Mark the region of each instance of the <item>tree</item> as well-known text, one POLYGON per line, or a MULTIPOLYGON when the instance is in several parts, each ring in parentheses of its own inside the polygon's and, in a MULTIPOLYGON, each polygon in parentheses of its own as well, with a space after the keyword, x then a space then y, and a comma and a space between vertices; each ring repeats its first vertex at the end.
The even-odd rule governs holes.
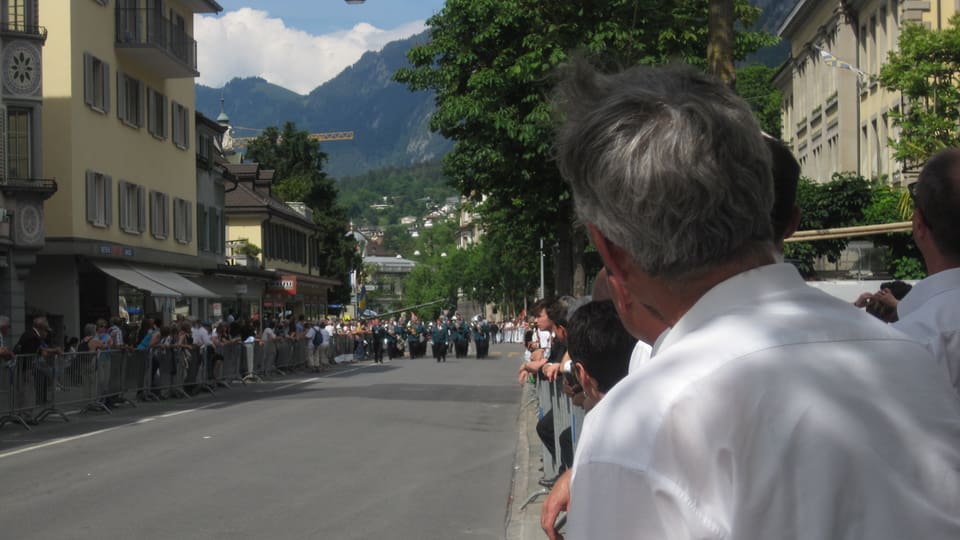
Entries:
MULTIPOLYGON (((848 173, 835 173, 829 183, 818 183, 807 178, 801 178, 797 191, 797 203, 801 210, 801 218, 799 230, 812 230, 844 227, 862 224, 865 209, 871 201, 871 190, 869 182, 861 176, 848 173)), ((793 261, 804 274, 809 275, 814 274, 814 263, 817 258, 824 257, 831 262, 837 262, 848 241, 846 238, 806 242, 786 243, 784 253, 785 257, 793 261)))
POLYGON ((318 259, 318 270, 322 275, 340 278, 344 285, 333 290, 330 300, 343 303, 349 301, 350 295, 348 274, 351 269, 360 267, 355 241, 347 235, 349 223, 345 209, 337 203, 337 190, 333 182, 322 169, 327 157, 320 149, 320 143, 309 138, 308 133, 297 129, 293 122, 286 122, 281 131, 274 127, 267 128, 250 144, 246 158, 251 161, 260 163, 263 168, 276 170, 272 194, 286 202, 302 202, 312 209, 313 217, 322 256, 318 259))
POLYGON ((887 89, 901 92, 905 102, 902 108, 893 110, 891 114, 894 124, 900 128, 900 137, 890 143, 896 158, 914 166, 922 164, 930 156, 943 148, 960 146, 960 132, 957 127, 960 120, 960 29, 960 13, 951 17, 949 24, 940 30, 928 29, 916 23, 904 23, 899 39, 899 49, 890 52, 887 61, 880 70, 879 81, 887 89))
MULTIPOLYGON (((559 293, 583 293, 585 270, 581 261, 587 237, 574 218, 571 194, 550 158, 553 118, 548 102, 554 69, 578 49, 606 68, 682 60, 704 66, 707 40, 707 0, 613 0, 585 5, 579 2, 542 2, 538 0, 448 0, 444 8, 429 20, 431 41, 408 52, 411 68, 399 70, 394 77, 412 90, 434 90, 437 105, 430 127, 456 142, 454 150, 444 159, 444 171, 461 193, 477 204, 485 231, 503 238, 516 234, 518 241, 509 245, 515 250, 491 261, 489 272, 494 275, 506 274, 520 260, 527 260, 541 238, 556 246, 554 290, 559 293), (580 278, 574 287, 574 274, 580 278)), ((734 57, 739 57, 775 40, 764 34, 739 32, 736 36, 734 57)), ((735 20, 748 28, 759 13, 744 0, 736 0, 735 20)), ((535 290, 533 281, 520 289, 535 290)))
POLYGON ((729 88, 736 88, 736 73, 733 60, 734 38, 734 0, 710 0, 708 21, 709 39, 707 47, 707 58, 710 72, 722 80, 729 88))
POLYGON ((782 92, 773 86, 772 81, 773 74, 777 70, 755 62, 738 70, 736 81, 736 92, 750 105, 755 117, 763 130, 776 138, 781 138, 781 110, 782 92))

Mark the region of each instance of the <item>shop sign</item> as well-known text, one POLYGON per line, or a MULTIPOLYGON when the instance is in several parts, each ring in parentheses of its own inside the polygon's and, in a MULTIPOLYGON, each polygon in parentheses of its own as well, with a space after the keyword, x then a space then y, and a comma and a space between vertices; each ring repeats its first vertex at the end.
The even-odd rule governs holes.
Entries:
POLYGON ((295 296, 297 293, 297 280, 296 276, 290 275, 281 275, 278 280, 271 282, 268 287, 268 292, 275 294, 295 296))

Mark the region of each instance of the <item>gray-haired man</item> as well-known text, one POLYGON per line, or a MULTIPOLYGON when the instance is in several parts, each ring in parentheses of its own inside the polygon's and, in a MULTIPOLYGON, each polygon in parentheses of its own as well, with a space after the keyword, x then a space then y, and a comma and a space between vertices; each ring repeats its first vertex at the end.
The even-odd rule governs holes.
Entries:
POLYGON ((671 327, 656 342, 652 357, 617 385, 587 417, 575 460, 569 526, 570 538, 959 538, 960 530, 960 403, 924 347, 852 307, 805 285, 793 266, 775 263, 770 212, 773 201, 770 154, 748 106, 722 84, 688 67, 635 68, 616 75, 600 75, 581 61, 561 84, 557 99, 567 117, 556 142, 561 171, 572 184, 577 212, 588 228, 618 293, 628 295, 630 304, 651 309, 671 327))

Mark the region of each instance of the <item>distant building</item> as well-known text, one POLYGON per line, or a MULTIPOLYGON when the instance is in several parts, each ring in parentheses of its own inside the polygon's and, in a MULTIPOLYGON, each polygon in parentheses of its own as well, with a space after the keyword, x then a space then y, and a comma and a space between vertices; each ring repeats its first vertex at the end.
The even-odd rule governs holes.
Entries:
POLYGON ((917 165, 895 161, 889 141, 900 137, 899 128, 893 124, 892 113, 903 107, 901 93, 887 90, 879 85, 877 77, 889 52, 898 49, 901 24, 910 21, 935 29, 945 27, 949 18, 958 11, 958 3, 893 0, 863 0, 846 2, 834 0, 800 0, 778 30, 779 36, 791 43, 791 56, 774 78, 774 83, 783 93, 782 118, 783 140, 789 144, 801 165, 803 176, 822 182, 829 181, 834 173, 850 171, 897 186, 904 186, 910 181, 904 176, 917 174, 917 165))
POLYGON ((319 271, 321 258, 327 256, 322 251, 322 240, 312 218, 312 211, 301 203, 286 203, 271 195, 274 171, 261 169, 258 163, 229 164, 228 169, 238 182, 236 188, 226 192, 227 240, 227 259, 235 265, 252 266, 275 274, 275 278, 266 284, 262 299, 248 298, 250 312, 271 315, 288 314, 318 317, 326 313, 329 289, 340 284, 340 280, 320 275, 319 271), (245 247, 252 244, 260 249, 255 257, 245 247))
POLYGON ((364 257, 363 262, 364 268, 374 268, 375 270, 372 274, 367 276, 365 285, 370 298, 367 308, 379 312, 386 311, 390 306, 403 304, 404 289, 403 285, 405 277, 416 267, 416 262, 397 256, 396 257, 374 256, 364 257))

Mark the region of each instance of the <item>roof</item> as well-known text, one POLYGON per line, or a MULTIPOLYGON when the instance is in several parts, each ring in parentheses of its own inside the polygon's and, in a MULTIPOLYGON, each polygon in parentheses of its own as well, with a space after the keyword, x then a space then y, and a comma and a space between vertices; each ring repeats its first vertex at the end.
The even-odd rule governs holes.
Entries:
POLYGON ((312 221, 307 219, 299 213, 280 200, 258 193, 243 183, 238 183, 236 189, 225 192, 225 209, 228 211, 232 209, 256 209, 272 211, 282 215, 287 218, 304 224, 315 225, 312 221))

